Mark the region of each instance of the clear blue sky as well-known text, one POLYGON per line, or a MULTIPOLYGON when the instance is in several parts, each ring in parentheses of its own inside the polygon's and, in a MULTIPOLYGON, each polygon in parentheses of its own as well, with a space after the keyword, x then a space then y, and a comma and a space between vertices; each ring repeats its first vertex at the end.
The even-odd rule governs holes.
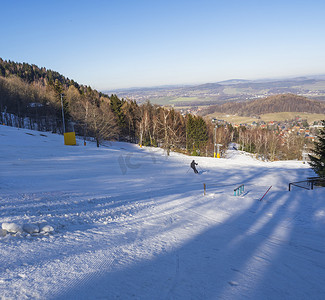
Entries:
POLYGON ((63 0, 50 1, 42 0, 0 0, 1 21, 0 36, 1 40, 0 55, 3 59, 34 64, 54 70, 82 84, 89 85, 99 90, 144 86, 152 86, 170 84, 191 84, 213 82, 230 79, 252 79, 319 74, 325 74, 325 1, 321 0, 217 0, 213 1, 201 0, 196 1, 186 0, 106 0, 63 0))

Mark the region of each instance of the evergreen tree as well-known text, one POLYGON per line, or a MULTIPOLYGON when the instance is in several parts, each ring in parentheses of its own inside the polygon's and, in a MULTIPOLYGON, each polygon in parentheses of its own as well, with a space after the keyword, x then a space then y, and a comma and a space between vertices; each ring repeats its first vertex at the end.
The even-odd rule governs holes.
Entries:
POLYGON ((188 115, 187 120, 187 127, 186 131, 187 135, 187 150, 193 150, 193 155, 196 155, 198 151, 196 150, 202 150, 206 145, 208 141, 208 131, 206 123, 202 117, 198 117, 190 115, 188 115))
POLYGON ((322 121, 323 128, 321 129, 320 130, 318 136, 317 134, 317 139, 314 143, 314 148, 313 152, 316 156, 310 155, 309 154, 310 161, 309 163, 313 170, 321 177, 325 177, 325 120, 322 121))
POLYGON ((187 118, 186 125, 186 147, 188 152, 190 152, 192 150, 192 146, 194 151, 194 117, 190 114, 189 114, 185 117, 187 118))
POLYGON ((126 127, 125 117, 122 107, 125 101, 123 99, 121 100, 115 95, 112 94, 110 98, 110 105, 113 112, 118 119, 118 125, 122 128, 126 127))
POLYGON ((128 100, 130 101, 125 101, 125 102, 122 107, 123 113, 124 113, 127 127, 126 128, 126 140, 132 142, 136 143, 136 139, 137 121, 138 123, 140 117, 139 112, 139 107, 136 102, 136 100, 132 101, 128 100))

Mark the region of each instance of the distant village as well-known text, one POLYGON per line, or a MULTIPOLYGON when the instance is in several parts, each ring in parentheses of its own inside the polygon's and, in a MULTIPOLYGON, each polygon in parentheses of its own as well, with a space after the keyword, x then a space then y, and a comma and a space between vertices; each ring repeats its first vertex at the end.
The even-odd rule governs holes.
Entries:
MULTIPOLYGON (((248 129, 258 128, 271 130, 278 131, 280 136, 287 137, 292 134, 302 136, 313 142, 319 128, 322 128, 322 121, 316 121, 312 123, 314 124, 309 124, 306 119, 302 119, 301 117, 297 116, 294 120, 278 121, 271 121, 267 122, 263 121, 254 121, 250 123, 231 123, 225 120, 213 118, 211 118, 211 122, 219 126, 223 126, 231 124, 234 128, 244 127, 248 129)), ((191 114, 198 115, 202 109, 199 107, 191 107, 193 108, 181 109, 180 111, 184 116, 189 113, 191 114)))
MULTIPOLYGON (((276 131, 278 131, 280 136, 284 137, 288 137, 288 136, 293 134, 304 137, 313 142, 317 133, 318 129, 322 127, 321 121, 317 121, 312 124, 308 124, 307 120, 300 118, 298 115, 294 120, 278 121, 268 121, 270 122, 258 121, 259 122, 254 121, 251 123, 231 124, 235 128, 244 127, 248 129, 257 128, 266 129, 276 131)), ((230 124, 224 120, 219 120, 212 117, 211 122, 221 126, 224 125, 230 124)))

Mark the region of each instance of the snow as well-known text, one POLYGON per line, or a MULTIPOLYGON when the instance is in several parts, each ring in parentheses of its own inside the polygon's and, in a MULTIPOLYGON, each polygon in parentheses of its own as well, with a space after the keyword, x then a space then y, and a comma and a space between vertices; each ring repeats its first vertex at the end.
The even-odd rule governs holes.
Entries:
POLYGON ((195 157, 200 175, 195 175, 189 166, 193 158, 175 153, 168 157, 163 150, 116 142, 97 148, 95 144, 87 143, 86 148, 80 140, 78 146, 63 146, 63 136, 53 134, 0 126, 0 243, 0 299, 307 299, 325 299, 325 212, 324 189, 305 190, 295 187, 288 193, 288 182, 303 180, 316 174, 302 161, 262 162, 240 151, 230 150, 226 159, 195 157), (234 196, 234 189, 241 184, 245 184, 245 192, 240 196, 234 196), (271 185, 271 189, 262 201, 258 201, 271 185), (207 194, 203 196, 203 182, 207 187, 207 194))
POLYGON ((36 224, 24 224, 22 228, 23 230, 24 231, 30 234, 37 233, 41 232, 40 231, 40 229, 38 225, 36 224))
POLYGON ((20 226, 14 223, 2 223, 2 230, 5 231, 12 233, 21 233, 23 232, 23 228, 20 226))

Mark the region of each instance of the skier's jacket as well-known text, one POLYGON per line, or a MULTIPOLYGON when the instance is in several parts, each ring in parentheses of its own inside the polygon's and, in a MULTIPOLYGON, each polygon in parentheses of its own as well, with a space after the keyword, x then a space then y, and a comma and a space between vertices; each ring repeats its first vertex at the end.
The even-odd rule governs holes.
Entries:
POLYGON ((197 163, 196 164, 194 159, 191 163, 191 168, 194 169, 195 169, 195 165, 199 165, 197 163))

